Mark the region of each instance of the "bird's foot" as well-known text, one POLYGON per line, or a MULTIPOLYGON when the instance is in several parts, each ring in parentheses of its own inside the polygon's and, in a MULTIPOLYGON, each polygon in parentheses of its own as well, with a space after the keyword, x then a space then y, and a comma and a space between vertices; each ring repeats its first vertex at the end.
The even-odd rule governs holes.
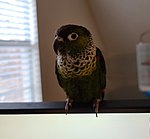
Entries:
POLYGON ((99 112, 99 107, 100 99, 96 99, 94 102, 93 106, 95 110, 96 116, 97 117, 98 117, 97 113, 99 112))
POLYGON ((68 98, 67 97, 65 107, 66 115, 67 115, 69 108, 72 107, 72 100, 68 98))

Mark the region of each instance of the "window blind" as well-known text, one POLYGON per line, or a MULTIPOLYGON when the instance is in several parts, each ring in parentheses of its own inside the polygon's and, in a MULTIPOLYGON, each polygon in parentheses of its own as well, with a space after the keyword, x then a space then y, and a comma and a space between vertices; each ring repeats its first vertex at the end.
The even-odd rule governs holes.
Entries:
POLYGON ((36 7, 35 0, 0 0, 0 102, 25 102, 42 101, 41 88, 40 69, 39 56, 38 43, 37 26, 36 11, 36 7))

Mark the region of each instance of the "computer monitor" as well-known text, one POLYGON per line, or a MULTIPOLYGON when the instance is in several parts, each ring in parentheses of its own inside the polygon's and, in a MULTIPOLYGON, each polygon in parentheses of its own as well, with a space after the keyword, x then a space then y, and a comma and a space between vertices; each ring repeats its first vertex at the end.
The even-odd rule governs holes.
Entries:
POLYGON ((64 110, 64 102, 58 102, 36 103, 4 103, 0 104, 0 139, 52 139, 102 139, 150 139, 150 106, 148 100, 142 101, 144 100, 134 101, 127 100, 125 101, 106 101, 102 104, 100 112, 98 113, 98 117, 96 117, 95 113, 88 107, 82 104, 76 104, 76 106, 66 114, 64 110))

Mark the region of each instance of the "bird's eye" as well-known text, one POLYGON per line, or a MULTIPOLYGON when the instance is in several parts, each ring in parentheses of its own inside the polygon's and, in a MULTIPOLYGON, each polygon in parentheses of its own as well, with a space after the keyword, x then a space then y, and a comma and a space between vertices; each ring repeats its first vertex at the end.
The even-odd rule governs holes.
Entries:
POLYGON ((68 38, 70 41, 75 40, 78 38, 78 34, 76 33, 72 33, 68 35, 68 38))

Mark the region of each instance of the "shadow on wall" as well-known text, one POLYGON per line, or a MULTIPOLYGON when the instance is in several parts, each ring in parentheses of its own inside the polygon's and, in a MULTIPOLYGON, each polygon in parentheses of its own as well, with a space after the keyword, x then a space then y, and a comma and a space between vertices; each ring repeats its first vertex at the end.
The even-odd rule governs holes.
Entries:
POLYGON ((116 55, 116 54, 108 58, 107 64, 107 88, 106 99, 145 99, 146 97, 143 92, 140 92, 138 88, 137 73, 136 57, 135 53, 129 53, 124 54, 120 54, 116 55))

